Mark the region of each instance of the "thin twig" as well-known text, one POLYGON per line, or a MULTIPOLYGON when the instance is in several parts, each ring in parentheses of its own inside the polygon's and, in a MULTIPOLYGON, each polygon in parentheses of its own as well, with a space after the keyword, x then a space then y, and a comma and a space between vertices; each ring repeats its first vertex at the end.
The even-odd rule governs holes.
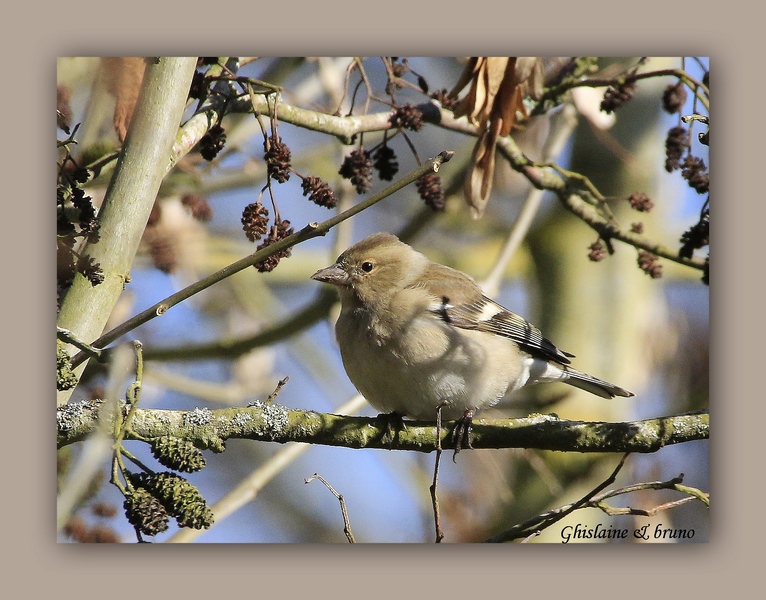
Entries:
POLYGON ((626 460, 630 453, 625 453, 618 464, 609 477, 575 503, 569 505, 537 516, 513 527, 487 540, 489 542, 496 543, 509 541, 547 528, 564 518, 579 508, 587 504, 595 496, 609 485, 615 481, 617 475, 622 468, 626 460), (533 528, 532 532, 528 531, 533 528))
MULTIPOLYGON (((274 323, 248 337, 220 340, 197 344, 185 344, 183 346, 151 347, 144 349, 144 360, 149 361, 174 360, 190 360, 210 358, 236 358, 254 349, 275 343, 306 329, 327 316, 331 308, 337 301, 337 292, 329 286, 321 286, 315 299, 302 308, 292 311, 284 321, 274 323)), ((397 232, 397 237, 405 242, 412 240, 437 214, 430 208, 424 207, 397 232)), ((333 257, 339 255, 350 243, 346 235, 338 235, 334 243, 333 257)), ((111 352, 111 348, 105 348, 101 359, 107 359, 111 352)), ((340 231, 341 224, 335 231, 340 231)))
POLYGON ((588 506, 600 509, 610 515, 630 514, 644 516, 653 516, 659 512, 693 500, 699 500, 709 508, 710 503, 708 494, 696 488, 682 485, 683 474, 666 481, 657 481, 633 484, 625 487, 607 491, 591 499, 588 506), (688 495, 687 498, 663 504, 648 510, 628 507, 613 507, 605 503, 606 499, 642 490, 661 490, 663 489, 674 490, 688 495))
MULTIPOLYGON (((696 488, 682 485, 683 473, 680 476, 667 481, 659 481, 639 483, 595 494, 592 492, 575 504, 565 505, 534 517, 494 537, 487 541, 494 542, 509 541, 526 535, 529 528, 534 528, 534 533, 538 533, 577 509, 586 508, 598 508, 608 515, 612 516, 623 515, 633 515, 651 517, 662 511, 677 507, 695 500, 699 500, 709 507, 709 495, 696 488), (688 494, 685 498, 664 503, 650 509, 627 508, 610 506, 604 500, 613 497, 630 493, 638 490, 652 490, 669 489, 688 494)), ((602 489, 611 481, 607 481, 598 486, 602 489)), ((612 482, 617 470, 611 476, 612 482)), ((530 537, 526 537, 523 541, 527 541, 530 537)))
POLYGON ((612 516, 623 515, 632 515, 649 517, 654 516, 660 512, 674 508, 695 500, 699 500, 709 507, 709 495, 695 488, 680 485, 683 475, 668 481, 639 483, 595 495, 589 501, 576 505, 566 505, 532 518, 489 540, 492 542, 507 541, 523 536, 529 528, 535 528, 533 534, 524 538, 522 542, 526 541, 561 518, 554 518, 578 508, 598 508, 608 515, 612 516), (646 489, 669 489, 688 494, 688 496, 677 500, 664 503, 649 509, 613 507, 605 503, 603 499, 646 489))
POLYGON ((104 350, 97 348, 82 341, 78 338, 69 330, 61 327, 57 327, 57 339, 64 341, 76 347, 89 356, 100 362, 103 360, 104 350))
POLYGON ((551 520, 550 522, 546 522, 545 527, 549 526, 562 519, 589 502, 600 492, 615 481, 617 475, 622 468, 630 453, 625 453, 609 477, 597 486, 594 489, 551 520))
MULTIPOLYGON (((580 191, 573 190, 565 179, 536 167, 521 151, 511 137, 498 140, 498 149, 510 162, 514 169, 523 173, 533 186, 553 192, 567 209, 586 223, 604 239, 620 240, 636 248, 646 250, 658 256, 686 266, 701 270, 705 269, 705 260, 701 258, 687 258, 679 256, 678 252, 637 233, 618 227, 609 215, 602 214, 604 204, 599 202, 598 207, 587 200, 587 196, 580 191)), ((577 178, 587 186, 586 180, 590 183, 583 175, 577 178)))
MULTIPOLYGON (((566 208, 583 220, 601 236, 618 240, 666 259, 700 270, 706 269, 705 259, 679 257, 678 252, 631 231, 621 229, 594 210, 588 210, 587 195, 571 191, 565 180, 550 173, 543 175, 542 171, 533 167, 533 162, 523 154, 510 136, 499 140, 497 148, 508 161, 512 168, 526 177, 535 188, 554 192, 566 208)), ((359 133, 391 130, 390 111, 356 116, 341 117, 300 108, 282 103, 280 107, 280 120, 303 128, 336 136, 344 143, 351 144, 359 133)), ((443 128, 477 137, 481 132, 464 117, 456 119, 451 111, 441 109, 431 101, 417 106, 423 113, 424 120, 443 128)), ((206 121, 199 121, 204 115, 200 114, 183 126, 176 154, 178 158, 186 153, 207 130, 209 120, 216 115, 208 115, 206 121)), ((248 98, 246 104, 234 99, 228 110, 232 112, 258 111, 269 114, 270 108, 263 98, 255 98, 256 105, 248 98)), ((610 85, 614 80, 597 80, 593 79, 566 83, 571 87, 610 85)), ((634 79, 642 79, 652 76, 666 75, 679 76, 680 71, 672 69, 649 74, 637 74, 634 79)), ((705 89, 700 82, 690 79, 691 83, 705 89)))
POLYGON ((437 408, 436 429, 436 453, 433 480, 432 484, 429 489, 431 494, 434 517, 436 536, 435 543, 439 543, 443 540, 444 536, 441 526, 439 505, 438 501, 437 490, 438 475, 442 451, 441 437, 442 429, 442 410, 445 405, 444 403, 437 408))
MULTIPOLYGON (((602 213, 603 203, 589 201, 588 196, 592 191, 583 192, 570 186, 568 180, 547 170, 536 167, 534 162, 526 156, 511 136, 497 140, 497 150, 508 162, 512 169, 520 173, 536 188, 553 192, 567 209, 587 224, 603 238, 622 241, 638 249, 644 249, 659 257, 696 269, 704 270, 706 265, 705 259, 696 257, 688 258, 679 256, 678 252, 637 233, 619 227, 602 213)), ((450 111, 437 109, 432 106, 424 116, 446 129, 475 136, 479 133, 476 127, 470 124, 465 117, 456 119, 450 111), (435 109, 439 116, 431 114, 435 109)), ((596 199, 604 197, 587 178, 578 174, 579 182, 590 190, 596 190, 596 199)))
POLYGON ((578 87, 606 87, 613 86, 619 82, 631 82, 658 77, 671 76, 681 80, 694 90, 695 94, 706 109, 709 110, 709 89, 701 82, 691 76, 684 70, 675 68, 629 74, 622 77, 610 78, 590 78, 573 81, 567 81, 558 86, 550 88, 545 94, 541 101, 559 96, 568 90, 578 87))
POLYGON ((339 501, 344 523, 344 531, 349 543, 355 543, 356 541, 351 530, 351 526, 347 511, 344 497, 340 494, 322 477, 316 473, 304 481, 307 484, 313 480, 317 479, 322 482, 339 501))
POLYGON ((265 404, 271 404, 278 395, 282 388, 289 380, 289 376, 286 376, 278 382, 277 385, 272 393, 268 397, 264 403, 265 404))
POLYGON ((654 516, 663 510, 667 510, 684 504, 696 500, 693 496, 689 496, 676 500, 662 504, 650 509, 643 509, 627 507, 614 507, 602 502, 597 503, 596 507, 600 509, 609 516, 628 515, 642 516, 649 517, 654 516))
MULTIPOLYGON (((113 453, 112 462, 112 474, 111 483, 117 487, 124 495, 126 490, 119 477, 121 472, 128 488, 132 485, 126 474, 127 470, 124 464, 123 455, 147 471, 152 472, 147 467, 123 447, 123 442, 131 431, 131 425, 137 409, 143 383, 143 366, 142 343, 135 339, 133 346, 135 357, 135 369, 136 375, 133 382, 126 391, 125 396, 128 408, 127 415, 122 419, 116 416, 114 424, 114 442, 112 446, 113 453)), ((141 530, 136 526, 135 530, 139 543, 141 540, 141 530)), ((124 414, 120 410, 119 415, 124 414)))
POLYGON ((363 114, 367 114, 369 111, 369 107, 373 93, 373 89, 365 70, 363 66, 363 60, 359 57, 355 57, 355 62, 357 63, 357 67, 361 77, 366 87, 367 92, 365 102, 363 114))

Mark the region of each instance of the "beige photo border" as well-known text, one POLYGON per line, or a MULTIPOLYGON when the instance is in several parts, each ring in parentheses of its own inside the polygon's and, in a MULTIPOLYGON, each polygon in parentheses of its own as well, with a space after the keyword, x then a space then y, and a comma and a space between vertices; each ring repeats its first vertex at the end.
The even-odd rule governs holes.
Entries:
POLYGON ((692 596, 717 599, 760 583, 764 538, 759 499, 763 497, 763 460, 756 460, 765 401, 755 380, 762 369, 762 272, 750 268, 758 258, 756 243, 766 200, 750 184, 764 169, 752 163, 762 156, 759 111, 764 75, 756 43, 763 38, 758 19, 748 18, 731 3, 700 4, 590 2, 414 2, 348 3, 295 0, 291 2, 162 3, 137 0, 125 5, 72 1, 47 5, 17 4, 6 17, 3 96, 6 194, 5 277, 6 373, 16 375, 3 403, 6 410, 4 456, 8 470, 2 495, 5 518, 4 588, 16 597, 97 598, 188 598, 407 597, 500 598, 692 596), (710 56, 715 72, 714 186, 717 190, 714 232, 716 254, 712 270, 711 334, 713 414, 716 422, 711 463, 713 517, 709 544, 665 545, 521 546, 337 545, 199 545, 187 547, 117 545, 106 547, 55 543, 55 473, 53 424, 53 250, 51 241, 53 172, 50 156, 56 56, 232 54, 265 55, 374 55, 394 51, 404 56, 433 55, 693 55, 710 56))

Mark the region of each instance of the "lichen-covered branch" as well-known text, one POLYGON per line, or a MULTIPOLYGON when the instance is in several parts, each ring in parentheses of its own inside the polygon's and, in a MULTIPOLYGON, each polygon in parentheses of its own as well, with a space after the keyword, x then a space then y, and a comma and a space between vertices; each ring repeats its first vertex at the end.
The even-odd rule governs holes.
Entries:
MULTIPOLYGON (((436 423, 406 420, 406 428, 396 432, 393 441, 389 436, 386 421, 374 418, 354 417, 290 409, 277 404, 257 404, 249 407, 211 410, 206 408, 184 411, 137 408, 125 439, 142 439, 171 436, 186 440, 201 448, 222 451, 227 439, 247 439, 280 443, 301 442, 358 449, 367 448, 409 450, 428 453, 436 449, 436 423)), ((654 452, 665 446, 709 438, 709 415, 704 412, 629 422, 588 422, 564 420, 548 415, 537 415, 516 419, 478 419, 473 422, 472 443, 474 448, 526 448, 578 452, 654 452)), ((83 440, 96 429, 101 402, 85 402, 61 407, 57 410, 58 448, 83 440)), ((442 429, 441 448, 453 449, 452 428, 448 422, 442 429)))

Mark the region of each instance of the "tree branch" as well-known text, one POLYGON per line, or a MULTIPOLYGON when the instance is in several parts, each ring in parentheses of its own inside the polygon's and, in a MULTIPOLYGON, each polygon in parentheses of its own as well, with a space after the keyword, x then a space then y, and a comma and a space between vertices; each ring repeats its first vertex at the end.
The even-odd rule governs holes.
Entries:
MULTIPOLYGON (((564 177, 561 172, 553 172, 542 166, 537 165, 524 154, 511 136, 497 140, 497 149, 514 170, 524 175, 535 188, 549 191, 555 194, 566 209, 576 215, 605 239, 616 239, 635 247, 646 250, 658 256, 686 266, 701 270, 705 269, 705 258, 686 258, 679 256, 679 252, 656 242, 642 235, 620 228, 614 219, 607 218, 595 204, 585 199, 593 194, 588 189, 596 189, 586 178, 564 177)), ((471 135, 478 135, 478 131, 463 117, 456 120, 450 111, 441 111, 438 122, 442 127, 471 135)))
POLYGON ((623 83, 668 76, 678 78, 691 88, 705 108, 709 111, 709 89, 702 82, 695 79, 684 70, 673 68, 646 72, 629 74, 617 77, 605 78, 587 78, 563 81, 560 85, 550 88, 539 101, 540 106, 547 100, 559 97, 566 92, 577 87, 589 87, 593 88, 613 86, 621 82, 623 83))
MULTIPOLYGON (((244 408, 202 409, 179 411, 137 408, 133 418, 132 431, 126 434, 126 439, 144 439, 169 435, 190 441, 198 447, 221 452, 227 439, 247 439, 280 443, 301 442, 358 449, 367 448, 407 450, 429 453, 437 448, 435 423, 419 421, 406 421, 406 428, 397 432, 392 443, 385 422, 376 418, 343 416, 300 410, 291 410, 279 404, 258 404, 244 408)), ((704 412, 629 422, 588 422, 563 420, 551 415, 537 415, 516 419, 479 419, 473 422, 472 442, 473 448, 528 448, 589 453, 594 452, 627 452, 652 453, 665 446, 709 438, 709 415, 704 412)), ((100 407, 104 402, 85 402, 59 407, 57 412, 58 448, 83 440, 97 428, 100 407)), ((441 446, 445 449, 453 449, 452 424, 446 424, 441 431, 441 446)))
MULTIPOLYGON (((97 348, 102 348, 141 325, 156 317, 164 315, 170 308, 230 276, 306 240, 326 235, 331 228, 382 200, 428 173, 438 171, 440 166, 452 158, 454 152, 444 151, 437 156, 426 161, 416 169, 376 194, 355 205, 349 209, 321 223, 310 223, 300 230, 269 245, 199 280, 159 302, 124 322, 90 344, 97 348)), ((72 367, 77 366, 88 357, 83 351, 72 359, 72 367)))
MULTIPOLYGON (((519 148, 511 136, 498 139, 497 148, 513 169, 526 177, 535 188, 553 192, 567 209, 581 219, 605 239, 616 239, 640 249, 646 250, 657 256, 693 268, 705 270, 705 259, 680 257, 678 252, 637 233, 618 227, 615 221, 606 218, 590 203, 586 201, 584 193, 577 190, 584 183, 534 167, 534 163, 519 148)), ((359 133, 384 131, 392 128, 389 111, 356 116, 341 117, 301 108, 280 102, 276 102, 276 107, 264 96, 258 95, 254 104, 247 95, 233 100, 227 108, 228 112, 252 112, 254 108, 260 113, 270 116, 276 111, 279 120, 307 129, 335 136, 346 144, 351 144, 359 133)), ((423 113, 423 120, 449 130, 477 137, 480 131, 464 117, 456 119, 451 111, 443 109, 434 102, 426 102, 416 106, 423 113)), ((211 124, 211 116, 201 111, 182 128, 183 133, 179 138, 179 154, 196 144, 211 124)), ((668 75, 680 77, 685 76, 682 71, 671 69, 666 71, 630 76, 635 79, 668 75)), ((573 87, 609 85, 613 80, 583 80, 568 84, 573 87)), ((701 83, 691 80, 693 84, 704 87, 701 83)))
MULTIPOLYGON (((95 287, 81 274, 75 275, 73 282, 63 299, 56 324, 86 343, 101 333, 122 291, 162 180, 171 163, 170 149, 181 118, 196 62, 194 58, 161 58, 147 65, 143 85, 131 122, 130 128, 99 214, 100 241, 87 245, 84 253, 100 265, 105 277, 104 281, 95 287)), ((72 389, 59 393, 58 404, 66 403, 72 389)), ((87 356, 81 353, 81 363, 87 356)))

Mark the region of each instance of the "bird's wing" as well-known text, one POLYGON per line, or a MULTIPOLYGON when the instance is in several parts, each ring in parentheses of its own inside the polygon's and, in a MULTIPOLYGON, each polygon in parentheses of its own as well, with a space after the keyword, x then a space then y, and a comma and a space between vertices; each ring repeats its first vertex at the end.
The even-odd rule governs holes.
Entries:
POLYGON ((539 329, 521 317, 483 295, 478 285, 469 277, 458 271, 439 265, 433 265, 429 268, 426 289, 435 298, 429 310, 447 323, 459 328, 483 331, 511 339, 520 345, 522 349, 534 355, 553 360, 568 365, 573 354, 559 350, 551 341, 544 337, 539 329))

